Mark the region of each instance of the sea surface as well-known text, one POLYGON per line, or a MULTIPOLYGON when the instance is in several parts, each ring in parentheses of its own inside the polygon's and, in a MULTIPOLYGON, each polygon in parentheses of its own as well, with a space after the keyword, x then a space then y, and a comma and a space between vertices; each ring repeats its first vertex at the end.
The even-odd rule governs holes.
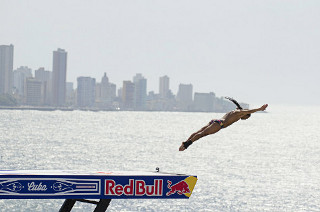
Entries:
MULTIPOLYGON (((190 200, 112 200, 107 211, 253 211, 320 211, 320 107, 287 107, 270 105, 267 113, 255 113, 250 119, 238 122, 214 135, 202 138, 183 152, 178 151, 180 144, 192 133, 208 123, 213 118, 222 118, 222 113, 145 112, 101 112, 79 111, 34 111, 0 110, 0 170, 35 169, 50 169, 104 171, 154 171, 159 166, 160 171, 195 175, 199 178, 190 200)), ((58 211, 64 200, 0 200, 0 211, 26 211, 30 212, 41 211, 58 211)), ((72 211, 93 211, 94 206, 77 202, 72 211)))

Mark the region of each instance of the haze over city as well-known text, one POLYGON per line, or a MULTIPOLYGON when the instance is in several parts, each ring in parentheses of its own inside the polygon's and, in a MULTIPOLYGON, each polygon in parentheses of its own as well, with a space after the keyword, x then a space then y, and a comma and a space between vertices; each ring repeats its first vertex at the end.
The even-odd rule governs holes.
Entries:
POLYGON ((96 1, 92 2, 82 1, 18 1, 1 1, 0 18, 4 20, 1 29, 0 45, 13 44, 15 48, 14 67, 27 66, 35 70, 42 66, 47 70, 52 70, 52 51, 58 48, 63 48, 68 52, 67 81, 76 83, 77 76, 89 76, 100 80, 105 71, 111 81, 121 88, 123 80, 131 80, 136 73, 142 73, 148 80, 148 91, 159 91, 159 77, 166 75, 170 76, 170 89, 176 94, 179 83, 192 84, 194 92, 215 92, 217 96, 232 96, 244 102, 260 104, 264 103, 320 105, 320 101, 317 97, 320 93, 318 80, 320 76, 320 43, 319 39, 320 1, 252 1, 247 0, 239 1, 164 1, 96 1))

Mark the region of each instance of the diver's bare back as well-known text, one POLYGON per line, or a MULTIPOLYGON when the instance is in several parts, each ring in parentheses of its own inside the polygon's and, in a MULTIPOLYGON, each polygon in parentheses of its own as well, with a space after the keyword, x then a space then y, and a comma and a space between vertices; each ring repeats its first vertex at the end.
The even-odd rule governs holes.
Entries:
POLYGON ((225 114, 221 119, 223 122, 223 127, 225 128, 238 121, 243 115, 240 110, 236 109, 236 110, 231 111, 225 114))

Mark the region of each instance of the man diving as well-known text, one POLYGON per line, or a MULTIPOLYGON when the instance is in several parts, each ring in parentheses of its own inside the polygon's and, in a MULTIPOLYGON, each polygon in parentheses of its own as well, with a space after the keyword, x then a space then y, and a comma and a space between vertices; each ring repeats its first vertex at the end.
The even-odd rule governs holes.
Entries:
POLYGON ((183 151, 189 147, 192 143, 205 136, 218 132, 220 129, 225 128, 236 122, 241 119, 241 120, 245 120, 249 118, 251 114, 259 111, 264 111, 268 106, 268 104, 265 104, 259 108, 255 109, 243 109, 236 100, 233 99, 229 97, 224 97, 231 101, 238 106, 237 107, 237 108, 227 113, 220 119, 215 119, 211 120, 208 124, 196 132, 191 135, 187 140, 187 141, 183 142, 179 149, 179 151, 183 151))

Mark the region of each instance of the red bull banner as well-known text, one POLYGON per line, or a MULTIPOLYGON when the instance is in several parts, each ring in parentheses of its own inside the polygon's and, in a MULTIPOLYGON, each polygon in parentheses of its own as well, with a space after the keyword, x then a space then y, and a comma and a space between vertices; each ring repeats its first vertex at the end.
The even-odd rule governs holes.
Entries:
POLYGON ((0 171, 0 199, 81 199, 85 198, 98 199, 152 199, 186 198, 190 197, 197 181, 197 177, 188 175, 161 173, 162 172, 116 172, 110 171, 94 172, 72 171, 29 170, 11 171, 0 171))

